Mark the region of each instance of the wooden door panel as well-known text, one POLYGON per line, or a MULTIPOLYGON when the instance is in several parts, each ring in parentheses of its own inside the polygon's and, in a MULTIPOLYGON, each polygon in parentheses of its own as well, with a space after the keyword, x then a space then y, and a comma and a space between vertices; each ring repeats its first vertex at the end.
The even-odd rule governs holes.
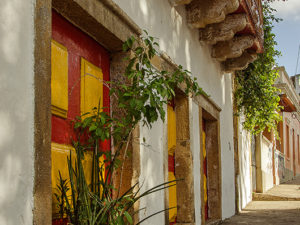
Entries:
MULTIPOLYGON (((168 136, 168 181, 173 181, 176 179, 175 174, 175 158, 176 138, 176 116, 174 108, 174 106, 168 104, 167 109, 167 116, 168 136)), ((177 212, 177 190, 176 186, 173 186, 169 188, 169 208, 176 207, 170 210, 169 211, 169 220, 170 224, 172 224, 176 222, 177 212)))
MULTIPOLYGON (((99 98, 101 101, 100 107, 105 107, 105 111, 109 112, 110 101, 109 96, 109 89, 103 86, 102 80, 109 81, 109 53, 98 43, 86 34, 74 26, 56 12, 52 11, 52 56, 51 60, 52 70, 52 81, 51 85, 52 97, 52 104, 56 110, 52 111, 52 147, 51 151, 52 157, 52 183, 53 193, 55 193, 55 189, 58 182, 58 171, 61 171, 63 178, 68 178, 67 156, 69 156, 71 150, 75 155, 75 151, 72 147, 72 139, 76 141, 76 135, 72 126, 71 121, 81 114, 92 110, 93 107, 98 107, 99 98)), ((88 184, 91 180, 92 156, 92 152, 86 152, 83 164, 88 184)), ((104 151, 110 150, 110 140, 106 140, 99 145, 104 151)), ((53 207, 54 219, 57 212, 56 206, 57 202, 53 197, 53 207)))

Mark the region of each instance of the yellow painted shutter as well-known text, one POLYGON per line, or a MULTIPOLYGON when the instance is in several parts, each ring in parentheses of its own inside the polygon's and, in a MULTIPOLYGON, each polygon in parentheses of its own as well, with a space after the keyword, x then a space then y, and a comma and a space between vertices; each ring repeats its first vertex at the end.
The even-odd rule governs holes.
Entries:
POLYGON ((172 106, 168 105, 167 108, 168 126, 168 154, 170 155, 174 155, 176 144, 176 115, 174 110, 172 106))
POLYGON ((62 45, 53 40, 52 39, 51 46, 51 105, 52 105, 51 109, 52 113, 58 116, 65 118, 67 117, 68 105, 68 56, 67 49, 62 45))
MULTIPOLYGON (((75 164, 76 152, 74 148, 71 146, 62 144, 54 143, 52 141, 51 145, 52 169, 52 193, 57 193, 58 195, 60 194, 57 188, 58 188, 57 185, 59 185, 59 170, 63 179, 67 179, 68 183, 68 187, 70 188, 69 175, 68 165, 67 161, 67 157, 70 157, 70 152, 72 152, 72 165, 74 168, 75 164)), ((87 151, 84 156, 84 159, 82 163, 84 169, 85 175, 86 180, 88 185, 91 184, 92 166, 92 152, 87 151)), ((53 212, 54 214, 58 213, 58 206, 57 208, 58 203, 57 200, 53 194, 52 204, 53 212)), ((71 193, 70 189, 67 193, 67 196, 69 196, 71 201, 71 193)))
POLYGON ((103 104, 103 75, 102 70, 98 67, 89 62, 83 58, 81 58, 81 110, 81 114, 83 114, 87 112, 91 112, 94 107, 98 108, 99 102, 100 99, 100 109, 102 108, 103 104))
MULTIPOLYGON (((96 107, 100 106, 101 111, 102 111, 103 103, 103 74, 101 68, 98 67, 94 65, 85 59, 81 57, 81 101, 80 105, 81 113, 82 114, 89 112, 91 112, 94 107, 96 107), (99 101, 100 101, 100 105, 99 106, 99 101)), ((102 168, 101 167, 104 163, 104 157, 103 155, 99 158, 100 163, 99 167, 102 168)), ((104 178, 105 174, 105 167, 104 165, 102 172, 102 175, 104 178)))
MULTIPOLYGON (((174 157, 175 150, 176 146, 176 115, 174 110, 172 106, 168 105, 167 107, 167 111, 168 135, 168 155, 174 157)), ((175 222, 177 215, 177 190, 176 186, 173 186, 169 188, 169 208, 176 207, 173 209, 169 210, 169 222, 175 222)), ((172 181, 176 180, 174 173, 175 172, 169 171, 168 174, 168 181, 172 181)))
MULTIPOLYGON (((176 207, 176 208, 170 209, 169 212, 169 222, 175 222, 176 216, 177 218, 177 190, 176 185, 169 188, 169 208, 176 207)), ((168 172, 168 181, 172 181, 176 180, 175 176, 173 172, 168 172)), ((174 184, 173 182, 172 184, 174 184)))
MULTIPOLYGON (((207 178, 205 172, 203 176, 203 180, 204 196, 204 200, 205 204, 207 203, 208 199, 208 195, 207 191, 208 193, 207 186, 207 178)), ((203 134, 202 142, 203 140, 203 158, 205 161, 206 157, 206 134, 203 130, 202 134, 203 134)))

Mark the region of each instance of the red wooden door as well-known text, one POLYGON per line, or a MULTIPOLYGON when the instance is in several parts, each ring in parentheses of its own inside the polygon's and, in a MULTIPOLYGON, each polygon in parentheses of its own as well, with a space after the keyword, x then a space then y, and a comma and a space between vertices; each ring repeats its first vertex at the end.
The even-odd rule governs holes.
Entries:
POLYGON ((203 139, 202 137, 203 145, 203 182, 204 200, 204 204, 205 216, 205 220, 208 220, 209 217, 208 212, 209 211, 208 206, 208 191, 207 178, 208 174, 207 167, 207 160, 206 143, 206 122, 203 118, 202 123, 202 129, 203 139))
MULTIPOLYGON (((52 56, 51 60, 52 72, 51 82, 52 126, 52 187, 54 192, 56 186, 58 169, 62 171, 66 176, 66 157, 72 148, 71 143, 72 138, 76 139, 74 131, 71 125, 71 121, 86 111, 91 111, 93 107, 98 107, 99 96, 101 100, 101 106, 103 106, 105 111, 109 112, 109 107, 110 103, 109 96, 109 89, 103 85, 103 81, 109 81, 109 52, 105 49, 94 40, 79 29, 74 26, 56 12, 52 11, 52 56), (93 76, 98 78, 93 80, 93 76), (87 77, 88 73, 92 75, 87 77)), ((110 150, 110 141, 107 140, 100 144, 103 150, 110 150)), ((55 219, 55 200, 53 199, 53 215, 55 219)))

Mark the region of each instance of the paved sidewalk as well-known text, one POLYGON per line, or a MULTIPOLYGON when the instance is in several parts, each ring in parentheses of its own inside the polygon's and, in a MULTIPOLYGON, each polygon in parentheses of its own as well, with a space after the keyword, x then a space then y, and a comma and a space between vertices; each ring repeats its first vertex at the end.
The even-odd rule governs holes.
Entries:
POLYGON ((259 201, 252 201, 241 213, 230 218, 220 224, 227 225, 300 225, 300 178, 299 178, 285 184, 279 185, 273 188, 266 193, 255 197, 259 201))
POLYGON ((271 189, 265 193, 262 194, 258 193, 254 193, 253 197, 253 201, 286 201, 284 200, 293 201, 300 201, 300 177, 297 177, 297 179, 288 182, 284 184, 278 185, 271 189))

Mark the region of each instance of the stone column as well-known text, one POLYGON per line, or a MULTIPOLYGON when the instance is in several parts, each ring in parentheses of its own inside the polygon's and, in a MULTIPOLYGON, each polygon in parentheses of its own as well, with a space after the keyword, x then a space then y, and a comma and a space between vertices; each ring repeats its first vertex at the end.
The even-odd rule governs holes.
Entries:
POLYGON ((193 158, 190 146, 189 113, 189 109, 188 98, 180 95, 176 97, 176 122, 177 126, 176 129, 177 137, 175 155, 175 173, 176 179, 184 179, 177 182, 177 203, 178 207, 177 212, 177 224, 194 224, 195 219, 194 210, 194 189, 193 158))
POLYGON ((262 143, 262 133, 260 133, 260 134, 256 136, 256 156, 255 154, 256 160, 256 191, 259 193, 263 193, 263 176, 261 167, 262 163, 261 159, 262 143))

